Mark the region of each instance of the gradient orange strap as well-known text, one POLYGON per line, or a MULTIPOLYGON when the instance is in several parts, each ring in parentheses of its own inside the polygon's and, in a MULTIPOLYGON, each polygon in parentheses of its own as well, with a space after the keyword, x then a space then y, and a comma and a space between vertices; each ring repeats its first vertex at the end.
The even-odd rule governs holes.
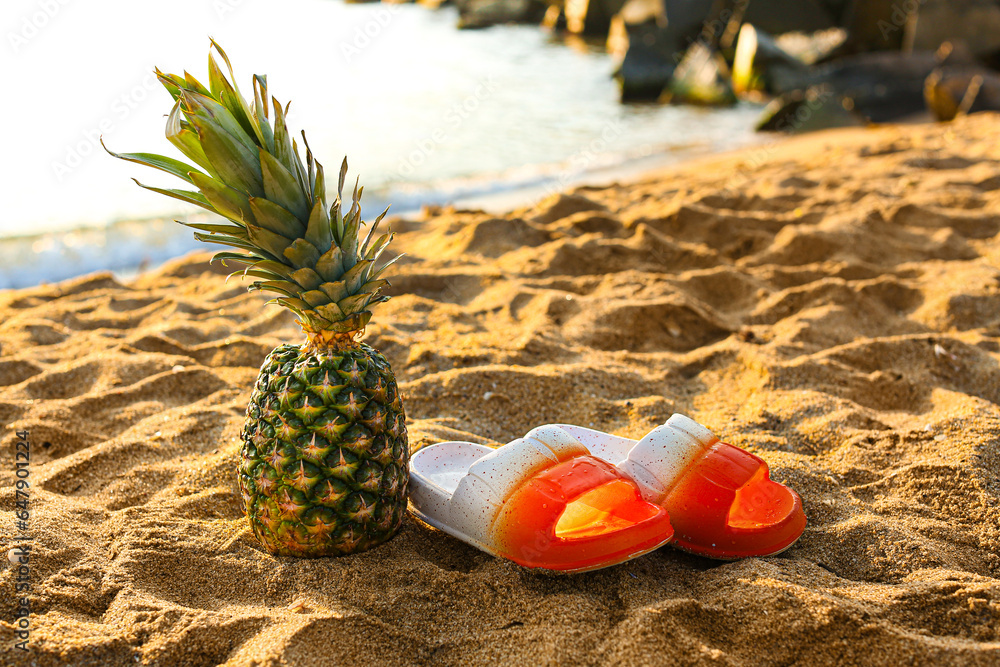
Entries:
POLYGON ((666 542, 673 534, 668 514, 663 508, 643 500, 635 484, 607 462, 590 456, 580 456, 555 465, 536 474, 510 496, 496 519, 493 529, 496 542, 504 556, 524 566, 563 570, 578 570, 620 561, 666 542))

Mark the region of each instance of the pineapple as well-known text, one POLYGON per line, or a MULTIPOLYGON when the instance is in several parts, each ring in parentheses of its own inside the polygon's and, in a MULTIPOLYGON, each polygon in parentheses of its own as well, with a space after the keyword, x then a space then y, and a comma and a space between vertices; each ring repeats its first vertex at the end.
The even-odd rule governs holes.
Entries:
POLYGON ((196 230, 196 239, 237 249, 218 253, 213 259, 246 265, 236 273, 256 279, 249 288, 276 293, 275 302, 294 312, 306 338, 302 344, 282 344, 265 358, 246 412, 238 474, 245 510, 255 536, 266 549, 276 555, 327 556, 360 552, 387 540, 399 530, 406 505, 409 455, 403 406, 393 372, 382 354, 357 339, 371 318, 370 306, 388 300, 382 291, 389 283, 380 276, 393 261, 379 262, 393 234, 375 235, 386 210, 372 223, 363 240, 360 201, 363 189, 355 186, 350 210, 343 216, 342 200, 347 168, 346 157, 339 173, 338 198, 328 207, 324 172, 305 141, 305 165, 284 121, 288 110, 268 96, 266 77, 255 75, 253 105, 249 105, 235 84, 232 66, 225 52, 213 41, 234 83, 227 79, 210 51, 208 89, 185 71, 184 76, 155 72, 175 101, 167 120, 166 138, 197 166, 163 156, 140 153, 111 155, 165 171, 192 184, 198 191, 139 186, 202 207, 227 219, 224 224, 181 223, 196 230))

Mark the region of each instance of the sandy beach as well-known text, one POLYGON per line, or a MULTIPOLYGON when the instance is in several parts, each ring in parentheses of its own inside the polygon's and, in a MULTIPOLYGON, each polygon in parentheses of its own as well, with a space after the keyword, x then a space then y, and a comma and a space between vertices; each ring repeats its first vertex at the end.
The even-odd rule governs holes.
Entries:
POLYGON ((391 275, 393 300, 378 307, 364 339, 387 355, 401 383, 412 450, 445 439, 504 444, 543 422, 569 422, 637 438, 680 411, 770 462, 774 478, 799 491, 810 523, 799 543, 781 556, 726 563, 686 555, 669 547, 611 569, 566 577, 538 573, 484 554, 408 517, 399 536, 370 552, 334 559, 274 558, 257 546, 243 514, 235 472, 244 410, 260 363, 274 346, 300 338, 292 317, 208 263, 209 253, 179 259, 126 283, 106 273, 0 294, 0 413, 6 426, 0 470, 0 543, 8 545, 15 531, 14 431, 29 431, 31 446, 30 651, 14 649, 15 569, 0 567, 0 665, 257 665, 997 665, 1000 661, 1000 238, 1000 115, 980 114, 953 123, 832 131, 699 160, 625 184, 575 189, 501 216, 468 210, 429 209, 423 219, 395 220, 396 250, 407 254, 391 275))

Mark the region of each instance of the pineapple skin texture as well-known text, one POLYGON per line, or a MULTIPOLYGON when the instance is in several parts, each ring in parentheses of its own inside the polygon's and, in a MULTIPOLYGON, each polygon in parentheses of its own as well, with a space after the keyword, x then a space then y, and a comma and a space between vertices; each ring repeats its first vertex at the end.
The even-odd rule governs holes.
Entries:
POLYGON ((365 551, 391 538, 400 529, 407 502, 409 453, 404 412, 395 378, 385 356, 364 343, 344 350, 320 349, 284 344, 272 351, 264 361, 248 406, 243 430, 239 479, 245 510, 255 537, 265 549, 275 555, 307 557, 335 556, 365 551))

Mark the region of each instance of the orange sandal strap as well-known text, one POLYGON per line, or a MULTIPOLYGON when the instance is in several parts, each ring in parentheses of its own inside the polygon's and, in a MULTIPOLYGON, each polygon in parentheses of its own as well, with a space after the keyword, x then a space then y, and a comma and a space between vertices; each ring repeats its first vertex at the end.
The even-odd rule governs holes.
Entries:
POLYGON ((567 571, 578 571, 606 566, 650 551, 670 540, 673 532, 666 509, 643 500, 636 484, 607 462, 591 456, 578 456, 535 474, 511 495, 498 515, 492 529, 493 538, 504 556, 522 565, 567 571))
POLYGON ((718 443, 709 448, 705 455, 689 468, 671 490, 664 503, 672 518, 676 533, 674 545, 688 551, 717 558, 735 558, 776 553, 794 542, 804 529, 805 521, 799 497, 791 489, 770 480, 768 466, 763 459, 726 443, 718 443))

